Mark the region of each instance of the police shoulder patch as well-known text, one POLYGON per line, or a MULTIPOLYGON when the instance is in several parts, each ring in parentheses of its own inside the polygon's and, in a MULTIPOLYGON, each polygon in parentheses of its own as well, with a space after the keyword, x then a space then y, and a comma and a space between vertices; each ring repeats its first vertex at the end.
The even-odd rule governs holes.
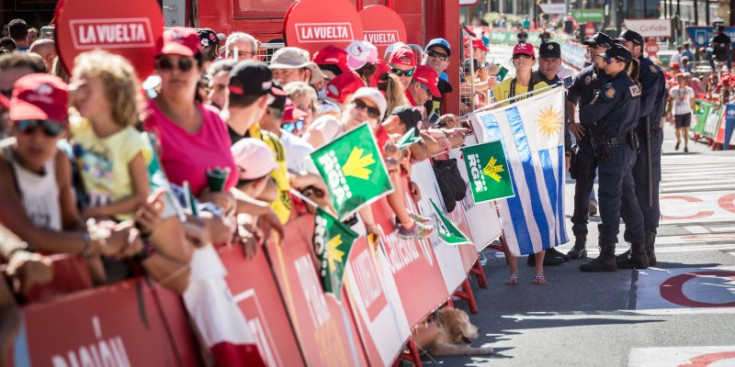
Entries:
POLYGON ((657 70, 655 66, 653 65, 649 65, 649 68, 652 74, 653 72, 654 74, 657 73, 657 70))
POLYGON ((616 92, 616 90, 612 87, 607 87, 609 88, 605 90, 605 94, 608 98, 612 98, 615 96, 616 92))
POLYGON ((629 87, 630 92, 633 98, 634 97, 639 97, 641 94, 641 88, 637 85, 633 85, 629 87))

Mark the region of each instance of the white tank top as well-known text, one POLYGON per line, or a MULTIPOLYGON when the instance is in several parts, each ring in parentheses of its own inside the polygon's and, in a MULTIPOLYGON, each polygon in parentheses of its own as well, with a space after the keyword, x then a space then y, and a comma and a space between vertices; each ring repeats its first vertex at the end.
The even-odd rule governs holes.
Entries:
POLYGON ((11 162, 15 177, 16 187, 19 191, 24 206, 28 215, 36 226, 59 231, 62 229, 61 211, 59 201, 59 193, 58 184, 55 175, 55 158, 50 159, 44 166, 44 175, 39 175, 28 170, 23 167, 15 160, 11 149, 5 149, 5 155, 11 162))

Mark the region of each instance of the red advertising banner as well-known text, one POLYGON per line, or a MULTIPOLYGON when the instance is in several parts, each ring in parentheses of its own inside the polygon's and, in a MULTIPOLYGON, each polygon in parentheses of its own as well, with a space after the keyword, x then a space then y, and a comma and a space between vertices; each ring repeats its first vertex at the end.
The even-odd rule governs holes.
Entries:
POLYGON ((278 244, 271 240, 266 245, 273 269, 287 307, 288 313, 308 366, 367 366, 368 364, 355 322, 345 300, 341 304, 332 296, 324 293, 317 273, 315 257, 310 249, 313 235, 314 220, 313 216, 305 215, 290 221, 286 227, 286 237, 278 244))
POLYGON ((312 54, 329 45, 333 45, 340 48, 346 48, 352 40, 363 39, 363 27, 360 18, 354 5, 347 0, 300 0, 291 6, 284 21, 284 31, 287 46, 299 47, 307 50, 312 54))
POLYGON ((383 55, 387 47, 391 44, 398 42, 407 42, 407 35, 406 28, 400 16, 393 10, 385 6, 379 5, 364 7, 359 13, 359 15, 362 21, 364 40, 369 42, 377 47, 379 55, 383 55))

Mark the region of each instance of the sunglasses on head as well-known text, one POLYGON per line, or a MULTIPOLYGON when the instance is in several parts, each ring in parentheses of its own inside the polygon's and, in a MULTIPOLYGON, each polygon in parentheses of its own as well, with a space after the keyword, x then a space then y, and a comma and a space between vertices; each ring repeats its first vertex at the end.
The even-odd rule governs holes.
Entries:
MULTIPOLYGON (((156 60, 156 68, 163 71, 170 71, 174 69, 174 63, 171 58, 165 57, 161 57, 156 60)), ((188 72, 193 68, 194 64, 194 60, 191 58, 185 58, 183 57, 178 59, 177 67, 180 71, 184 72, 188 72)))
POLYGON ((290 123, 286 123, 282 125, 282 128, 287 131, 287 132, 292 133, 295 131, 299 131, 303 129, 304 123, 304 119, 300 119, 298 120, 290 123))
POLYGON ((396 68, 392 68, 391 71, 392 73, 397 75, 398 76, 404 75, 407 77, 411 77, 414 73, 415 69, 413 68, 409 70, 401 70, 396 68))
POLYGON ((58 122, 50 120, 21 120, 16 122, 16 127, 21 133, 26 134, 33 134, 39 126, 45 134, 50 137, 55 137, 59 135, 64 129, 63 125, 58 122))
POLYGON ((366 109, 369 116, 376 119, 380 117, 380 110, 377 108, 368 106, 366 103, 361 100, 357 99, 356 99, 352 102, 356 109, 366 109))
POLYGON ((446 61, 448 59, 449 55, 439 52, 432 50, 431 50, 426 54, 430 57, 435 57, 441 59, 442 61, 446 61))

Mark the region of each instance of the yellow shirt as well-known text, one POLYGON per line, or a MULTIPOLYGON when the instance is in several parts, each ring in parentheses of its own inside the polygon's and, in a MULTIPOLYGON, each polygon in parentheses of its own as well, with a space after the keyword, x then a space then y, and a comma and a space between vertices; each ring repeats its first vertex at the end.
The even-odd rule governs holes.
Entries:
MULTIPOLYGON (((498 84, 493 87, 492 91, 495 101, 502 101, 510 98, 510 94, 511 84, 516 78, 511 78, 505 80, 498 84)), ((515 89, 515 96, 517 96, 528 92, 528 88, 517 83, 516 82, 515 89)), ((534 85, 533 91, 536 91, 547 86, 546 82, 539 82, 534 85)), ((522 97, 511 102, 512 103, 516 102, 522 99, 530 97, 531 96, 522 97)), ((499 107, 505 106, 509 103, 506 102, 499 105, 499 107)))
POLYGON ((261 129, 257 123, 250 128, 249 133, 250 137, 259 139, 266 143, 269 147, 276 155, 276 161, 279 167, 271 172, 271 177, 274 179, 275 185, 279 192, 277 200, 271 203, 271 207, 284 225, 289 220, 291 212, 292 204, 289 192, 290 190, 290 183, 288 176, 286 156, 286 152, 284 147, 278 136, 269 131, 261 129))
MULTIPOLYGON (((143 135, 134 128, 129 126, 118 132, 105 138, 99 138, 95 133, 89 120, 80 117, 70 118, 70 129, 74 143, 73 145, 74 155, 89 199, 87 205, 89 207, 97 207, 111 204, 132 195, 133 187, 129 169, 129 164, 138 153, 142 153, 147 163, 150 159, 149 146, 143 135)), ((135 212, 120 213, 115 217, 120 220, 133 219, 135 212)))

